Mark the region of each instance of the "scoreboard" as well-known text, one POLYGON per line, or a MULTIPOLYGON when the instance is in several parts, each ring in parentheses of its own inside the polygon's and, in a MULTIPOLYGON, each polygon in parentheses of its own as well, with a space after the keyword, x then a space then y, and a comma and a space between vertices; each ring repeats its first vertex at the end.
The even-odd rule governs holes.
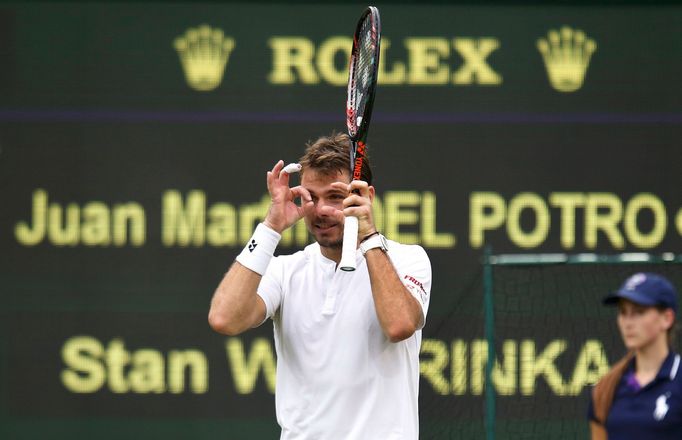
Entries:
MULTIPOLYGON (((270 323, 238 337, 224 337, 209 330, 206 314, 213 291, 269 206, 264 174, 277 160, 296 161, 307 141, 344 128, 345 85, 353 25, 363 5, 258 3, 50 3, 29 2, 0 4, 0 421, 2 438, 275 438, 279 433, 274 414, 274 353, 270 323)), ((383 32, 381 63, 369 147, 375 178, 377 227, 392 240, 423 245, 432 260, 433 291, 424 337, 420 400, 423 437, 444 438, 434 426, 478 424, 482 419, 483 395, 479 369, 466 359, 483 348, 481 258, 486 245, 498 252, 679 252, 682 247, 682 53, 679 6, 482 6, 381 4, 383 32), (434 401, 446 408, 438 417, 430 413, 434 401)), ((556 374, 539 373, 496 389, 520 400, 538 398, 558 407, 570 401, 577 421, 592 375, 580 382, 573 373, 581 353, 595 349, 606 356, 593 370, 599 372, 622 353, 614 325, 599 333, 576 320, 573 325, 551 326, 545 319, 517 334, 501 335, 518 346, 532 342, 538 354, 531 369, 556 360, 556 374), (553 342, 567 343, 560 355, 542 359, 553 342)), ((301 223, 286 233, 277 253, 293 253, 311 240, 301 223)), ((600 304, 598 295, 583 306, 586 315, 600 304)))

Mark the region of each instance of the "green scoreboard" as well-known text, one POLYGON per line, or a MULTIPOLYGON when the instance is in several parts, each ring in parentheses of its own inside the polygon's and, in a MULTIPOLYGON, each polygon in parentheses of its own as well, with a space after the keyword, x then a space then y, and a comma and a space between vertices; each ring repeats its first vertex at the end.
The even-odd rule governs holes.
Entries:
MULTIPOLYGON (((345 87, 352 31, 363 5, 259 3, 26 2, 0 3, 0 438, 27 438, 278 438, 274 409, 275 358, 270 323, 236 338, 213 334, 206 322, 213 291, 269 206, 264 174, 278 160, 297 161, 307 141, 344 128, 345 87)), ((377 192, 375 215, 379 229, 392 240, 423 245, 432 260, 433 295, 423 337, 420 398, 422 438, 479 438, 483 435, 485 347, 481 256, 486 245, 498 252, 566 253, 679 252, 682 248, 682 8, 675 6, 472 6, 381 4, 383 35, 379 82, 369 142, 377 192)), ((524 287, 505 303, 524 312, 499 336, 499 367, 491 385, 512 406, 503 416, 510 425, 536 420, 536 427, 499 433, 501 438, 573 438, 586 435, 584 417, 588 388, 623 351, 611 313, 598 313, 601 296, 621 282, 620 274, 605 281, 593 267, 589 278, 556 274, 547 279, 518 273, 524 287), (564 299, 524 306, 525 291, 533 298, 557 294, 564 299), (571 293, 600 278, 602 284, 590 295, 571 293), (557 320, 554 308, 570 308, 569 318, 557 320), (531 411, 528 402, 543 403, 531 411)), ((286 233, 277 253, 293 253, 311 240, 301 223, 286 233)), ((667 273, 682 288, 682 274, 670 268, 667 273)))

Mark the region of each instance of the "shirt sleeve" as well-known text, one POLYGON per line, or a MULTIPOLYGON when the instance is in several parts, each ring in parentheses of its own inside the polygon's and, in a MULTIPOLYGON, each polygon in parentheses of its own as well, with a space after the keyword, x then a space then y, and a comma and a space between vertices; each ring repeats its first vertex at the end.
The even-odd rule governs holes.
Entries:
POLYGON ((271 320, 279 308, 282 301, 283 290, 282 286, 283 274, 283 268, 282 259, 274 256, 271 260, 262 278, 257 290, 257 294, 262 298, 266 306, 266 315, 264 320, 261 324, 270 317, 271 320))
POLYGON ((419 329, 423 328, 425 324, 428 308, 430 301, 430 294, 432 277, 430 261, 425 251, 421 246, 414 245, 405 247, 397 261, 393 261, 401 281, 411 294, 418 302, 422 309, 423 318, 421 323, 419 329))

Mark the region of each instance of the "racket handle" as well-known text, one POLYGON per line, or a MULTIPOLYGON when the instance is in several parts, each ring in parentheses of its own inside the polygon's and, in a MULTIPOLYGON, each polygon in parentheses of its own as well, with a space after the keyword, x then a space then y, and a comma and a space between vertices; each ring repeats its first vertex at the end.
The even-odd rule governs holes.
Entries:
POLYGON ((356 268, 356 255, 358 231, 358 217, 350 216, 345 218, 341 261, 339 266, 342 271, 354 271, 356 268))

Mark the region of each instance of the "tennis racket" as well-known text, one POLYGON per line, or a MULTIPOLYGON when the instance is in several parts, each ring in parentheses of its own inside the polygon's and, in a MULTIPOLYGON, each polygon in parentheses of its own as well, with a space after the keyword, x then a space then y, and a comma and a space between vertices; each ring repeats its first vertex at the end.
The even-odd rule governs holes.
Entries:
MULTIPOLYGON (((346 117, 347 130, 351 141, 350 152, 350 172, 353 180, 360 180, 363 161, 366 154, 366 141, 375 94, 379 62, 381 30, 379 12, 376 7, 369 6, 360 17, 354 35, 349 67, 349 76, 347 92, 346 117)), ((345 217, 342 256, 339 268, 345 271, 353 271, 357 268, 355 259, 358 235, 358 221, 356 217, 345 217)))

